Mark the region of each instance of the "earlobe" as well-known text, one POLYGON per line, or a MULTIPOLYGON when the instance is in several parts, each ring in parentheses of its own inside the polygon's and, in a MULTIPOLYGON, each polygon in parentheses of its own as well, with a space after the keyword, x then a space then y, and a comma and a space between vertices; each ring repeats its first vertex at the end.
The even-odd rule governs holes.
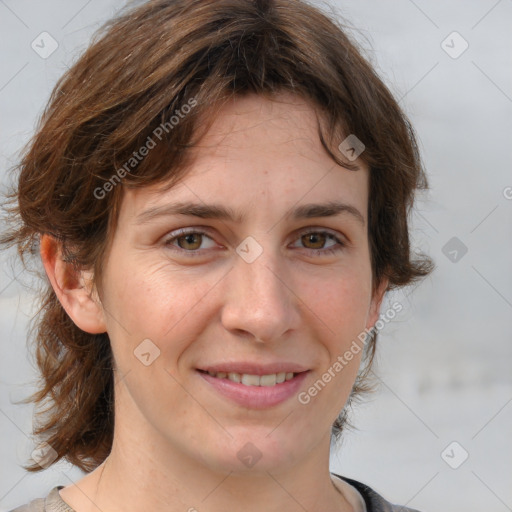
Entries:
POLYGON ((386 291, 388 287, 389 283, 389 279, 385 278, 382 281, 377 290, 376 290, 372 299, 367 322, 366 327, 367 329, 371 329, 375 324, 379 318, 381 305, 386 291))
POLYGON ((92 281, 90 272, 78 270, 70 263, 63 260, 61 243, 50 235, 41 235, 40 255, 48 278, 63 308, 76 325, 85 332, 95 334, 107 332, 100 300, 93 297, 92 281))

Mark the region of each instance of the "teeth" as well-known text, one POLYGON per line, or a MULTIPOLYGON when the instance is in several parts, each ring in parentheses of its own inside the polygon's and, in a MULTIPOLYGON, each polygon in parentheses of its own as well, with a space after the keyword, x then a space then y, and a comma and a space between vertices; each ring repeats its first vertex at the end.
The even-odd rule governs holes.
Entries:
POLYGON ((260 377, 255 375, 246 374, 242 374, 241 377, 241 383, 247 386, 259 386, 260 384, 260 377))
POLYGON ((273 386, 292 379, 296 375, 292 372, 282 372, 275 374, 270 374, 259 376, 260 375, 243 374, 232 372, 218 372, 208 371, 209 375, 222 379, 227 378, 234 382, 241 383, 247 386, 273 386))
MULTIPOLYGON (((240 374, 231 372, 228 375, 229 380, 239 383, 240 383, 241 379, 240 374)), ((215 373, 214 374, 215 376, 215 373)))
POLYGON ((260 386, 274 386, 276 383, 277 375, 275 374, 271 374, 269 375, 265 375, 260 377, 260 386))

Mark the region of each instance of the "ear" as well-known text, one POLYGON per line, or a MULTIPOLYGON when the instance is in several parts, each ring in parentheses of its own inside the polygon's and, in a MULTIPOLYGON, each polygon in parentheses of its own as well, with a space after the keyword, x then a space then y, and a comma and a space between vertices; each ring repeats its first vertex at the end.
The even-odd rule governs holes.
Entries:
POLYGON ((369 310, 366 328, 370 329, 374 326, 377 321, 379 317, 381 305, 387 288, 389 284, 389 279, 384 278, 378 288, 374 293, 369 310))
POLYGON ((70 263, 64 261, 62 257, 62 248, 60 242, 50 235, 42 235, 40 243, 40 255, 48 278, 63 308, 76 325, 83 331, 93 334, 106 332, 106 326, 100 301, 92 285, 92 273, 78 270, 70 263))

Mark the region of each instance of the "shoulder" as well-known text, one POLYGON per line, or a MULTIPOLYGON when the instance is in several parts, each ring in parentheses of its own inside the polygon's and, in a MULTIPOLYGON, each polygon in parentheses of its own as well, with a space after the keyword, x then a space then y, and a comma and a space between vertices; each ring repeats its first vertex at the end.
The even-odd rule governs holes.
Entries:
POLYGON ((415 509, 408 508, 404 506, 396 505, 389 502, 370 487, 365 484, 355 480, 333 473, 336 477, 337 476, 354 487, 362 496, 366 505, 367 512, 420 512, 415 509))
POLYGON ((55 486, 46 497, 35 499, 26 504, 20 506, 9 512, 75 512, 61 499, 59 492, 64 486, 55 486))
MULTIPOLYGON (((364 500, 367 512, 419 512, 419 511, 390 503, 370 487, 358 481, 333 473, 333 474, 351 485, 360 493, 364 500)), ((59 491, 64 486, 57 486, 52 489, 46 498, 38 498, 11 511, 12 512, 74 512, 60 497, 59 491)))

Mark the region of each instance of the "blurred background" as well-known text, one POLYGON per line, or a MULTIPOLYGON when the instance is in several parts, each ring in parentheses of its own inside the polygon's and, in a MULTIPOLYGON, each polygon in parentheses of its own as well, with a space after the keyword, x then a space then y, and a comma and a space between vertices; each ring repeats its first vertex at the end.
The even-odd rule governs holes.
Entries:
MULTIPOLYGON (((391 293, 381 311, 397 300, 404 309, 380 331, 376 375, 378 390, 370 399, 354 408, 352 419, 358 429, 346 433, 340 445, 332 447, 331 471, 362 481, 395 502, 425 511, 512 511, 512 151, 512 0, 486 0, 431 2, 424 0, 333 0, 315 3, 345 22, 352 37, 361 44, 365 54, 397 98, 416 129, 431 189, 421 195, 411 217, 414 247, 431 255, 438 268, 421 285, 391 293)), ((7 170, 17 162, 19 149, 29 140, 56 81, 86 47, 94 31, 126 4, 120 0, 0 0, 0 167, 2 190, 10 183, 7 170)), ((51 487, 80 479, 82 472, 63 461, 35 475, 21 469, 35 447, 31 435, 33 406, 14 404, 32 392, 37 376, 27 345, 27 324, 34 311, 33 296, 24 287, 22 270, 4 252, 0 257, 0 512, 47 494, 51 487)))

